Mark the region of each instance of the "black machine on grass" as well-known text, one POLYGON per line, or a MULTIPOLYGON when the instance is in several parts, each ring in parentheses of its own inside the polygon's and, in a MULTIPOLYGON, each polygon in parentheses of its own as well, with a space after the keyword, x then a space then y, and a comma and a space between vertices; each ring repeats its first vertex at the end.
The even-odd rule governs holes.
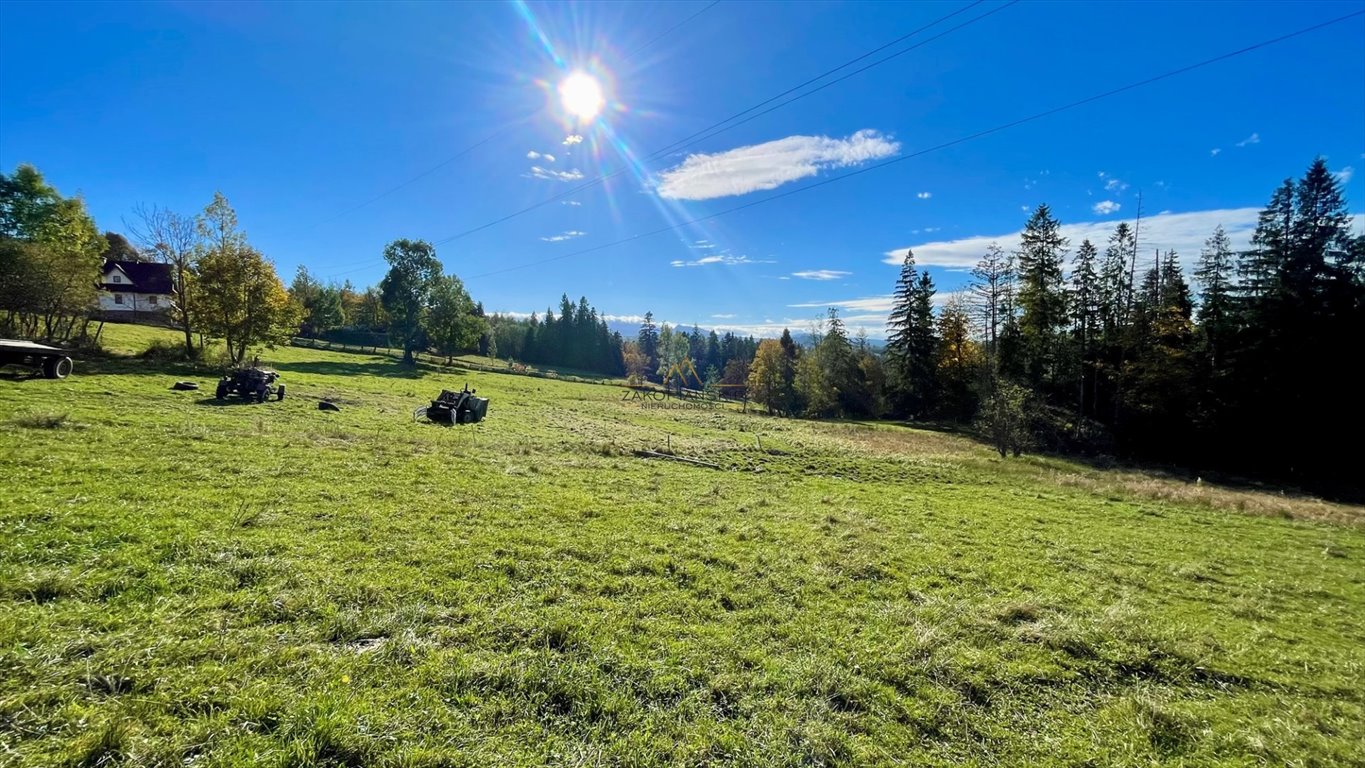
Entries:
POLYGON ((273 394, 276 400, 283 400, 285 396, 285 384, 278 382, 279 373, 271 369, 254 364, 237 368, 224 375, 217 385, 215 397, 221 400, 235 394, 249 401, 263 402, 273 394))
POLYGON ((45 377, 51 379, 62 379, 67 377, 73 369, 73 362, 66 350, 56 347, 24 341, 12 340, 0 340, 0 366, 11 365, 29 367, 37 370, 45 377))
POLYGON ((486 416, 489 400, 475 396, 477 390, 470 390, 467 385, 459 393, 443 389, 437 399, 431 401, 431 406, 418 408, 414 413, 414 418, 424 415, 432 422, 448 425, 477 423, 486 416))

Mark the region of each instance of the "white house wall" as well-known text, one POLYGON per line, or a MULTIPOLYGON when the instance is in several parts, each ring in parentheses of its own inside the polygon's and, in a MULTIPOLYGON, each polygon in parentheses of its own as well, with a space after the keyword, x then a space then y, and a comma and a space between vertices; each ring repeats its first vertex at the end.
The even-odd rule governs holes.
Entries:
POLYGON ((98 293, 99 310, 107 312, 130 312, 149 313, 166 311, 172 305, 172 298, 168 295, 110 291, 101 289, 98 293), (122 304, 117 303, 115 299, 115 293, 120 293, 124 299, 122 304), (154 306, 148 299, 152 296, 157 298, 154 306))

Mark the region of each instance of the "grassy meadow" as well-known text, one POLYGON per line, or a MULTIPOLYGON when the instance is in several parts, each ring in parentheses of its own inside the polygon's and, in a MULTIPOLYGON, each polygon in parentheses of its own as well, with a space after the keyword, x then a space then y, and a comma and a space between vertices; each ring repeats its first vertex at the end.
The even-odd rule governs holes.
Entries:
POLYGON ((262 353, 284 376, 288 399, 259 405, 212 401, 213 374, 134 357, 167 331, 106 326, 107 358, 82 358, 64 382, 0 375, 0 765, 278 766, 1365 765, 1365 510, 1303 497, 1034 457, 1006 460, 966 437, 896 425, 802 422, 738 411, 646 408, 614 386, 428 366, 409 371, 386 358, 291 347, 262 353), (486 422, 452 429, 413 421, 412 409, 467 382, 492 400, 486 422), (667 447, 720 469, 633 455, 667 447), (201 382, 199 392, 171 391, 177 378, 201 382), (334 399, 342 412, 317 411, 319 398, 334 399))

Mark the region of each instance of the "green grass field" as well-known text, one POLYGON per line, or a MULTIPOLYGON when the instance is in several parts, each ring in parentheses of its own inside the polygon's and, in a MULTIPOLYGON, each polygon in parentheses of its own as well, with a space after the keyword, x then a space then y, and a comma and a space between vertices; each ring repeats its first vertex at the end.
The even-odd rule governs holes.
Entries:
MULTIPOLYGON (((1365 765, 1365 510, 1303 498, 1030 457, 1005 461, 965 437, 893 426, 789 421, 731 410, 648 410, 610 386, 449 369, 405 370, 388 359, 307 349, 267 351, 289 385, 285 402, 220 405, 211 400, 213 374, 131 359, 81 360, 67 381, 0 377, 0 765, 296 766, 707 765, 1365 765), (412 409, 467 381, 492 400, 487 422, 452 429, 412 421, 412 409), (634 456, 667 447, 722 469, 634 456), (316 411, 320 397, 336 398, 342 413, 316 411), (184 377, 209 391, 170 391, 184 377)), ((163 332, 114 325, 104 330, 106 347, 134 353, 163 332)))

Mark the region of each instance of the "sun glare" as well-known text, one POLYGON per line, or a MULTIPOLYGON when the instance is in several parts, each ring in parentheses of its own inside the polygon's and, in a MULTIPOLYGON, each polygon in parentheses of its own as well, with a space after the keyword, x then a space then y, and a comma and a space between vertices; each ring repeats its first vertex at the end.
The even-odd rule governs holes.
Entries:
POLYGON ((564 110, 585 123, 594 119, 606 103, 601 86, 595 77, 580 71, 567 76, 560 84, 558 88, 564 110))

